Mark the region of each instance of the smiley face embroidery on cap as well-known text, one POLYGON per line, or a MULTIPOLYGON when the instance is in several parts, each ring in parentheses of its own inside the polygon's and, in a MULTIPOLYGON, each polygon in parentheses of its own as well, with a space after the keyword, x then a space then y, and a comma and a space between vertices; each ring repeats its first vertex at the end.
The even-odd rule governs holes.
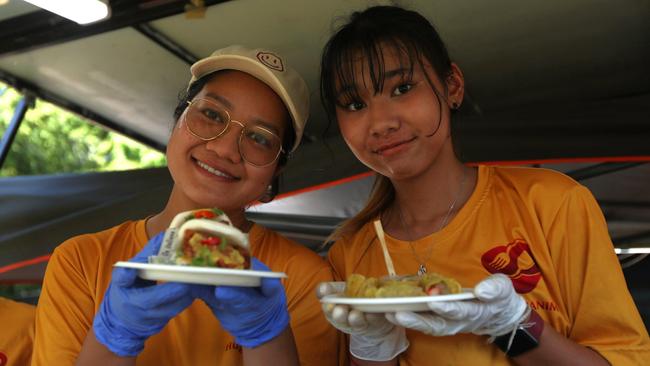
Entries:
POLYGON ((259 52, 257 55, 258 60, 263 64, 268 67, 272 69, 280 72, 284 71, 284 67, 281 59, 277 56, 271 53, 265 52, 259 52))

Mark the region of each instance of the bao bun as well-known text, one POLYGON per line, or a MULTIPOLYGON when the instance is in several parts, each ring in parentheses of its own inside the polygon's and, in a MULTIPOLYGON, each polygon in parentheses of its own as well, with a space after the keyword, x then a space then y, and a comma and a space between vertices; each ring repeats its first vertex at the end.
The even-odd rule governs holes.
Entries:
POLYGON ((249 249, 249 245, 247 236, 229 222, 225 223, 204 218, 198 219, 191 219, 183 223, 180 228, 176 237, 177 243, 175 243, 175 247, 181 246, 186 231, 189 230, 202 232, 224 237, 226 238, 229 244, 236 245, 247 250, 249 249))

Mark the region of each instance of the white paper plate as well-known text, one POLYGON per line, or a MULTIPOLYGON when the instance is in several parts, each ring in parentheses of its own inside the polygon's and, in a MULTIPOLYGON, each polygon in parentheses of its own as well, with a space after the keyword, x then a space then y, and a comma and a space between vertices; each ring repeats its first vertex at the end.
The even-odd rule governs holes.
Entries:
POLYGON ((371 313, 380 313, 400 311, 412 311, 417 312, 430 310, 425 303, 437 301, 448 301, 467 300, 476 298, 471 289, 464 288, 461 293, 455 294, 427 296, 405 297, 377 298, 354 298, 341 296, 341 294, 335 294, 327 295, 321 299, 321 302, 327 304, 335 304, 348 305, 360 311, 371 313))
POLYGON ((196 284, 217 285, 252 287, 260 286, 261 278, 286 278, 286 274, 279 272, 231 269, 177 265, 141 263, 121 261, 114 264, 117 267, 121 267, 137 269, 139 277, 147 280, 190 283, 196 284))

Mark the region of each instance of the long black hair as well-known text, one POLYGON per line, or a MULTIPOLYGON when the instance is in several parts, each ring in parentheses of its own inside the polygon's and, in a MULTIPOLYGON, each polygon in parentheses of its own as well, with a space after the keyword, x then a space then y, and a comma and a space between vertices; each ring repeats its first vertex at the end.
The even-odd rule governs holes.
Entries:
MULTIPOLYGON (((441 99, 447 101, 447 79, 452 73, 452 64, 445 45, 435 28, 428 20, 417 12, 394 6, 375 6, 359 12, 354 12, 347 23, 338 30, 325 45, 321 60, 321 73, 320 82, 321 100, 331 123, 336 120, 336 107, 351 101, 360 100, 354 66, 359 59, 363 59, 375 93, 379 92, 383 89, 384 79, 384 52, 396 51, 400 58, 401 66, 412 73, 416 64, 424 70, 424 61, 429 63, 444 87, 443 93, 437 90, 426 72, 424 74, 437 99, 441 112, 443 107, 441 99), (343 90, 342 96, 336 88, 343 90)), ((356 233, 363 225, 379 216, 395 201, 395 190, 389 179, 377 173, 370 197, 364 208, 356 215, 342 224, 327 240, 332 241, 346 235, 356 233)), ((433 133, 441 126, 439 121, 433 133)))

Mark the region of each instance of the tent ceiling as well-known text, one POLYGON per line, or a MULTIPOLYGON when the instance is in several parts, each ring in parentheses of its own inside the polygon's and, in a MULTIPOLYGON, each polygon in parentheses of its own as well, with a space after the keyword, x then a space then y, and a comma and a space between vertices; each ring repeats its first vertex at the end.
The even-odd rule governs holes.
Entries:
MULTIPOLYGON (((523 3, 513 0, 455 2, 451 0, 411 0, 405 4, 431 18, 446 41, 454 60, 460 64, 466 76, 468 96, 457 129, 463 158, 470 161, 519 160, 597 156, 650 156, 650 17, 650 3, 641 1, 598 2, 583 0, 562 3, 537 0, 523 3)), ((187 57, 204 57, 218 48, 232 44, 261 45, 280 51, 306 79, 312 91, 312 109, 305 142, 283 175, 281 191, 291 191, 365 171, 336 134, 335 126, 327 130, 327 122, 319 102, 318 67, 320 50, 334 27, 352 11, 379 2, 359 0, 304 1, 300 0, 259 0, 211 1, 202 18, 191 19, 181 12, 186 1, 111 1, 114 11, 112 19, 81 28, 20 0, 11 0, 0 7, 0 40, 19 33, 19 38, 0 46, 0 76, 45 98, 67 106, 98 121, 163 149, 173 122, 171 117, 178 93, 184 89, 189 78, 187 58, 181 58, 146 36, 141 27, 148 26, 182 49, 187 57), (36 22, 22 24, 19 30, 2 27, 28 17, 36 22), (43 33, 45 24, 55 24, 49 37, 43 33)))
POLYGON ((39 8, 29 3, 22 1, 7 1, 2 7, 0 13, 0 21, 1 21, 16 17, 40 10, 39 8))
POLYGON ((47 86, 60 97, 70 100, 133 130, 150 137, 161 144, 166 140, 172 121, 171 115, 176 101, 176 94, 160 86, 171 85, 178 91, 186 81, 187 65, 150 41, 144 36, 131 28, 124 28, 112 32, 65 43, 52 47, 40 48, 30 52, 14 55, 0 61, 2 68, 39 86, 47 86), (112 61, 119 58, 119 62, 112 61))
MULTIPOLYGON (((413 0, 406 3, 434 21, 466 77, 468 94, 459 128, 461 149, 466 159, 473 161, 595 156, 650 155, 650 147, 644 141, 650 138, 650 33, 650 3, 641 1, 598 2, 579 0, 566 3, 510 0, 465 2, 413 0)), ((164 146, 172 123, 171 114, 179 93, 186 85, 189 75, 187 62, 160 46, 127 23, 128 18, 122 12, 114 15, 120 21, 109 31, 100 33, 69 41, 52 44, 29 47, 0 54, 0 74, 7 79, 14 77, 92 112, 95 119, 160 147, 164 146)), ((146 24, 197 57, 204 57, 216 49, 230 44, 261 45, 278 50, 304 75, 312 91, 312 117, 307 128, 308 139, 291 164, 283 190, 291 190, 334 179, 364 170, 337 137, 335 126, 325 135, 327 122, 319 102, 318 77, 320 51, 337 20, 376 1, 235 0, 209 6, 203 18, 189 20, 183 13, 152 19, 146 24)), ((1 25, 18 15, 31 15, 34 8, 19 0, 12 0, 0 8, 0 37, 8 32, 1 25)), ((185 3, 181 1, 143 1, 132 19, 148 19, 145 13, 158 4, 185 3)), ((115 8, 134 2, 113 1, 115 8)))

